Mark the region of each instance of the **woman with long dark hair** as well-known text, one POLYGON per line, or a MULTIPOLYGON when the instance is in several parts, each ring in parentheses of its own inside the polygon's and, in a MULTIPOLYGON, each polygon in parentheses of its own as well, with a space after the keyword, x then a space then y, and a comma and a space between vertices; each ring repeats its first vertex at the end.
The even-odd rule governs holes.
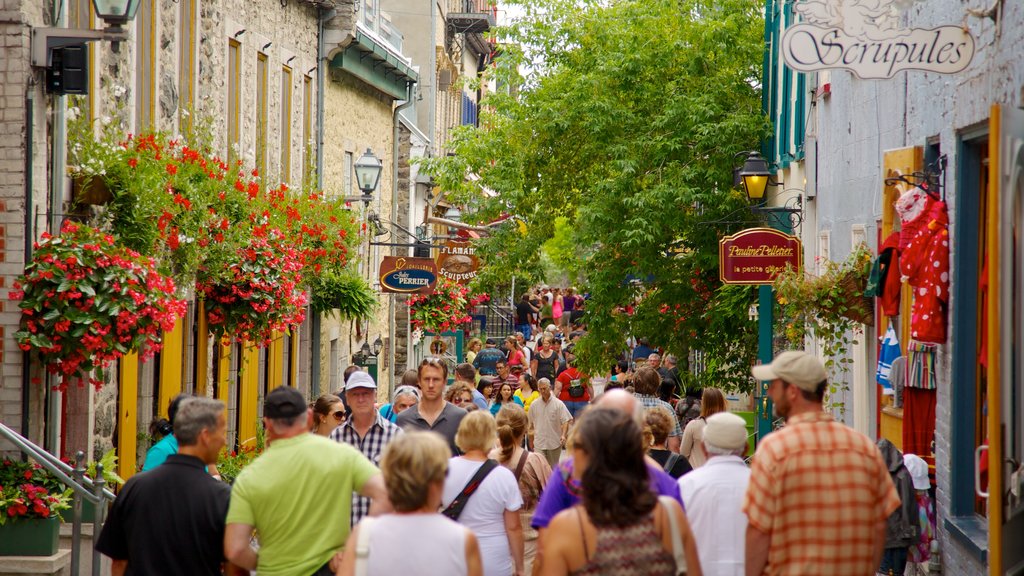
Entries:
POLYGON ((336 428, 344 423, 346 416, 345 407, 342 401, 338 396, 331 394, 325 394, 321 396, 310 406, 313 410, 313 421, 311 431, 315 434, 323 436, 329 436, 336 428))
POLYGON ((670 498, 659 499, 651 490, 640 428, 628 415, 616 410, 598 407, 590 409, 581 417, 573 436, 572 454, 574 462, 573 473, 581 482, 582 503, 557 514, 548 527, 542 547, 540 575, 547 575, 672 576, 677 575, 677 558, 685 563, 688 576, 701 576, 701 570, 693 534, 678 502, 670 498))

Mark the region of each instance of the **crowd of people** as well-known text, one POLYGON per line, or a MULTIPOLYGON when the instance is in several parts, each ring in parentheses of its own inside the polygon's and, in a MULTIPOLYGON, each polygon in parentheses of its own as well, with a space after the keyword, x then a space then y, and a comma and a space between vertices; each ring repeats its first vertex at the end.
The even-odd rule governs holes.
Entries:
MULTIPOLYGON (((864 436, 831 419, 821 406, 828 379, 819 359, 803 352, 785 352, 770 364, 755 367, 751 376, 771 383, 767 391, 786 426, 762 440, 749 467, 747 423, 728 411, 724 394, 713 387, 689 396, 681 387, 675 359, 636 339, 632 354, 598 377, 582 373, 575 365, 573 323, 547 325, 533 338, 531 323, 517 325, 517 333, 504 340, 487 339, 450 373, 444 360, 428 357, 402 377, 389 403, 377 405, 377 385, 369 374, 354 367, 346 371, 344 388, 308 404, 295 388, 279 387, 266 394, 262 413, 268 448, 228 486, 208 471, 226 442, 225 407, 217 399, 177 398, 171 421, 175 445, 163 463, 130 479, 115 502, 95 548, 114 560, 114 574, 231 574, 255 571, 261 575, 392 574, 515 576, 527 574, 677 575, 848 574, 901 573, 908 557, 898 552, 919 545, 920 468, 909 491, 899 483, 909 472, 864 436), (900 531, 899 539, 887 538, 887 528, 900 531), (899 512, 908 520, 889 527, 899 512)), ((551 291, 535 307, 528 294, 524 301, 537 321, 547 320, 548 303, 560 302, 558 320, 583 308, 571 291, 551 291)))

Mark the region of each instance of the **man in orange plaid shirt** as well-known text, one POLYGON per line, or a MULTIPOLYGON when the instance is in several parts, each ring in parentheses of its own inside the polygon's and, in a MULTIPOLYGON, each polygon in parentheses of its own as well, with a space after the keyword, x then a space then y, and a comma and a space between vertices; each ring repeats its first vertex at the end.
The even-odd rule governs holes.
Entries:
POLYGON ((888 471, 874 442, 862 434, 834 421, 831 415, 824 412, 822 404, 827 385, 827 374, 820 360, 802 350, 781 353, 771 364, 755 366, 752 371, 757 380, 770 381, 768 392, 777 415, 786 419, 786 427, 766 437, 759 445, 752 464, 750 482, 743 505, 749 521, 746 538, 746 576, 774 576, 795 575, 864 576, 876 573, 884 547, 887 517, 901 504, 888 471))

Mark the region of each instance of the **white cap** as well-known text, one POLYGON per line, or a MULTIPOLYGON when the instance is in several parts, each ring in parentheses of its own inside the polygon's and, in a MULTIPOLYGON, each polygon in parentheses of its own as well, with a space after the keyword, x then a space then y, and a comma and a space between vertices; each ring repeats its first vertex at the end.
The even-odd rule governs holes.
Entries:
POLYGON ((719 412, 707 418, 704 430, 704 440, 715 447, 727 450, 742 450, 747 444, 747 434, 746 421, 741 417, 729 412, 719 412))
POLYGON ((920 457, 914 454, 904 454, 904 463, 911 476, 915 490, 926 490, 930 489, 931 485, 928 472, 928 464, 920 457))
POLYGON ((557 328, 555 324, 550 324, 546 327, 545 331, 555 333, 553 332, 557 332, 557 328))
POLYGON ((356 371, 351 374, 348 379, 345 386, 346 391, 358 388, 367 388, 376 390, 377 386, 372 377, 367 372, 361 371, 356 371))

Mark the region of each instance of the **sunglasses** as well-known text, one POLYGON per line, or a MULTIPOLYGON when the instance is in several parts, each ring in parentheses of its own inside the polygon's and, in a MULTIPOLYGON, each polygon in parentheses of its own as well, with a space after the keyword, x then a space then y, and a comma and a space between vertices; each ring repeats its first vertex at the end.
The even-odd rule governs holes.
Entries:
POLYGON ((332 413, 332 415, 335 419, 340 421, 345 419, 345 413, 343 410, 339 410, 332 413))

